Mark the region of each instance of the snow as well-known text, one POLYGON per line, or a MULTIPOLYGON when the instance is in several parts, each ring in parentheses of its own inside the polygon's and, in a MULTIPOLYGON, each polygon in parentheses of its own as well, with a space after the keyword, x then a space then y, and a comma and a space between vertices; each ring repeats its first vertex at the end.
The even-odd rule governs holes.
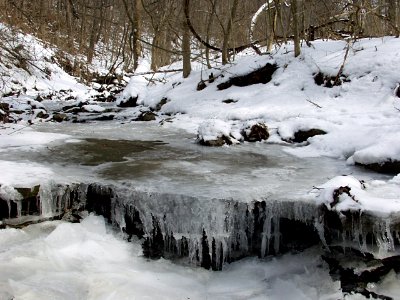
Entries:
POLYGON ((148 261, 141 256, 141 248, 138 242, 128 243, 107 228, 103 218, 90 215, 80 223, 76 224, 60 222, 48 222, 29 226, 23 229, 6 229, 0 231, 0 299, 32 299, 169 299, 290 299, 294 294, 296 299, 341 299, 340 284, 331 279, 328 269, 318 256, 318 249, 308 250, 302 254, 289 254, 281 257, 262 260, 250 258, 229 265, 221 272, 212 272, 201 269, 175 265, 162 259, 157 261, 148 261))
POLYGON ((99 105, 91 104, 86 104, 88 105, 83 105, 82 108, 87 112, 93 112, 100 113, 105 111, 106 109, 103 107, 99 105))
POLYGON ((220 137, 224 136, 229 137, 231 129, 231 125, 226 122, 219 120, 216 119, 212 120, 208 120, 200 124, 198 131, 198 135, 199 139, 201 139, 205 141, 215 140, 220 137))
POLYGON ((12 126, 0 132, 0 152, 10 151, 10 149, 31 150, 39 149, 52 142, 59 140, 63 140, 68 138, 69 136, 65 134, 49 133, 38 132, 33 130, 32 128, 21 126, 12 126))
MULTIPOLYGON (((28 56, 27 70, 15 67, 14 63, 4 58, 0 64, 0 70, 3 75, 0 81, 0 94, 6 94, 24 88, 31 92, 35 90, 42 92, 46 91, 73 90, 81 95, 85 95, 88 91, 87 87, 77 81, 77 79, 69 75, 59 66, 51 62, 56 55, 56 49, 53 48, 31 35, 22 33, 11 29, 0 23, 0 30, 4 37, 10 37, 7 39, 3 39, 8 41, 7 46, 13 48, 23 45, 20 54, 28 56), (47 75, 43 74, 47 72, 47 75)), ((0 49, 0 54, 6 58, 8 56, 0 49)))
MULTIPOLYGON (((124 90, 119 96, 117 100, 117 105, 121 105, 120 104, 125 102, 131 98, 138 98, 138 102, 143 101, 143 100, 146 96, 147 86, 148 86, 148 82, 144 76, 136 75, 134 74, 131 78, 128 84, 124 90)), ((148 62, 144 61, 138 66, 135 73, 139 73, 144 72, 149 70, 149 66, 148 62)))
POLYGON ((5 171, 0 172, 0 183, 16 187, 30 187, 38 184, 43 181, 47 181, 51 178, 54 178, 54 173, 51 169, 40 164, 35 163, 31 162, 15 162, 0 160, 0 169, 5 171))
POLYGON ((316 200, 318 204, 324 204, 329 209, 333 209, 340 212, 343 211, 355 211, 368 212, 373 214, 377 214, 388 217, 392 214, 398 214, 400 211, 400 200, 398 196, 400 193, 400 185, 396 177, 393 179, 387 182, 379 180, 380 181, 363 182, 352 176, 338 176, 317 187, 319 191, 316 200), (333 195, 335 190, 343 187, 350 187, 350 195, 343 193, 339 196, 338 204, 335 204, 333 195))

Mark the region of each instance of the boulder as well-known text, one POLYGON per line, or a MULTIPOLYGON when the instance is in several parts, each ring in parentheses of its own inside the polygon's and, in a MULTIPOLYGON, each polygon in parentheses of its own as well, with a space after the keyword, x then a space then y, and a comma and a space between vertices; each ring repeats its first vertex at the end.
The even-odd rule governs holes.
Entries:
POLYGON ((257 124, 250 125, 244 128, 243 127, 242 134, 243 136, 245 141, 252 142, 267 140, 269 137, 268 127, 263 123, 255 123, 257 124))
POLYGON ((228 137, 224 135, 222 136, 217 137, 214 139, 210 140, 198 139, 198 141, 201 145, 215 147, 219 147, 225 145, 231 145, 232 143, 231 139, 228 137))
POLYGON ((157 114, 154 113, 150 111, 145 111, 147 112, 143 112, 134 120, 137 121, 152 121, 156 120, 157 114))

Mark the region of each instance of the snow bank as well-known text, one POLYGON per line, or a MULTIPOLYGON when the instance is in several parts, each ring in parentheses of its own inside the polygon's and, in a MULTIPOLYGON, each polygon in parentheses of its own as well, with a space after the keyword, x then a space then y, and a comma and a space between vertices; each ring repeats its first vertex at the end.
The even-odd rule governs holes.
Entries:
POLYGON ((319 194, 316 199, 317 204, 324 205, 329 209, 335 210, 339 212, 344 211, 363 211, 375 214, 389 215, 393 213, 400 213, 400 200, 398 196, 400 193, 400 185, 398 180, 398 176, 387 182, 379 180, 368 182, 359 181, 359 180, 352 176, 338 176, 317 187, 319 191, 319 194))

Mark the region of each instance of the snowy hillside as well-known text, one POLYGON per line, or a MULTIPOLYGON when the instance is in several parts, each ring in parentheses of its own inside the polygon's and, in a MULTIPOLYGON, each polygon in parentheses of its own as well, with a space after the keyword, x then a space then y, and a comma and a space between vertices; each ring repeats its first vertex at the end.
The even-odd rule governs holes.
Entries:
POLYGON ((155 107, 163 97, 168 101, 161 109, 161 113, 175 116, 173 124, 191 131, 195 134, 200 124, 215 119, 226 122, 226 124, 219 122, 214 132, 226 131, 229 126, 232 136, 248 119, 263 122, 269 127, 271 143, 292 139, 298 130, 320 129, 328 133, 308 139, 309 145, 285 149, 292 154, 303 157, 311 157, 324 155, 348 160, 351 164, 355 162, 368 163, 400 160, 400 136, 398 132, 400 125, 400 99, 396 94, 400 79, 397 68, 400 64, 400 58, 397 50, 400 46, 400 39, 388 37, 385 38, 367 39, 348 44, 343 41, 314 41, 311 47, 304 46, 300 58, 294 58, 291 45, 283 46, 270 55, 238 57, 232 65, 217 67, 213 69, 193 72, 188 79, 182 79, 180 74, 168 77, 166 84, 150 85, 138 91, 138 87, 142 87, 141 77, 133 77, 128 87, 135 94, 139 94, 139 103, 146 106, 155 107), (217 86, 232 77, 248 73, 267 64, 274 64, 278 67, 269 83, 252 85, 244 87, 233 86, 224 90, 219 90, 217 86), (339 77, 337 86, 326 87, 318 81, 317 73, 333 82, 343 64, 343 71, 339 77), (206 88, 197 92, 197 86, 201 79, 205 80, 206 88), (216 78, 213 83, 209 83, 208 78, 212 73, 216 78), (349 50, 345 61, 347 45, 349 50))

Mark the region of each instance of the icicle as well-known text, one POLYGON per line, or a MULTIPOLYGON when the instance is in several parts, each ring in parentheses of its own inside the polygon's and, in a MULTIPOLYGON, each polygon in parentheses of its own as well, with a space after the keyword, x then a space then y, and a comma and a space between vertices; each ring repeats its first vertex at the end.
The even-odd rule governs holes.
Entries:
POLYGON ((321 242, 322 242, 323 246, 325 247, 327 251, 329 251, 329 247, 326 241, 325 237, 324 226, 321 219, 320 221, 317 217, 314 222, 314 228, 316 229, 321 242))
POLYGON ((19 219, 22 215, 22 204, 20 200, 19 201, 15 201, 15 202, 17 206, 17 216, 19 219))
POLYGON ((10 219, 11 215, 11 205, 10 201, 12 200, 7 199, 6 200, 8 207, 8 216, 10 219))
POLYGON ((396 250, 395 249, 394 244, 394 240, 390 230, 390 220, 385 221, 387 222, 380 222, 376 224, 375 225, 375 232, 376 242, 378 247, 379 253, 379 255, 383 256, 387 255, 388 252, 396 250))
POLYGON ((266 254, 268 254, 269 248, 269 244, 271 237, 271 227, 272 215, 266 213, 266 217, 264 222, 262 235, 261 252, 260 254, 261 258, 265 257, 266 254))
POLYGON ((53 208, 53 202, 50 183, 46 183, 48 184, 43 184, 41 185, 39 190, 40 206, 40 212, 43 217, 45 217, 52 216, 53 208))
POLYGON ((278 216, 273 218, 274 230, 274 246, 275 254, 279 253, 280 247, 280 235, 281 237, 280 228, 280 217, 278 216))

